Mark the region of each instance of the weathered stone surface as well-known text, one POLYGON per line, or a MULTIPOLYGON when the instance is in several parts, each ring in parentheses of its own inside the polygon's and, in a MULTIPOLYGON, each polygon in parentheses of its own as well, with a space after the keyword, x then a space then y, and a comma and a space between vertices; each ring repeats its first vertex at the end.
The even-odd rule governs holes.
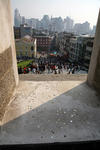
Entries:
POLYGON ((7 71, 7 69, 8 71, 10 67, 11 69, 12 63, 12 56, 11 47, 10 47, 2 53, 0 53, 0 79, 4 76, 7 71))
POLYGON ((8 70, 7 71, 0 81, 0 120, 2 120, 3 115, 4 115, 7 104, 8 104, 11 97, 14 89, 15 87, 15 80, 13 71, 12 67, 8 70))
POLYGON ((99 11, 99 15, 98 19, 96 32, 95 37, 93 50, 91 60, 89 71, 88 76, 88 84, 91 86, 95 87, 98 92, 100 93, 100 13, 99 11))
POLYGON ((0 133, 0 145, 13 144, 22 144, 45 143, 64 142, 81 141, 100 140, 100 102, 99 98, 94 90, 88 87, 84 81, 70 81, 65 81, 20 81, 19 86, 16 91, 12 103, 8 107, 4 118, 2 124, 2 129, 0 133))
POLYGON ((12 95, 14 90, 18 83, 17 62, 16 64, 16 54, 14 40, 14 34, 13 29, 12 18, 11 13, 10 0, 0 0, 0 123, 2 119, 5 112, 6 107, 10 101, 12 95))
POLYGON ((48 74, 50 75, 46 74, 45 75, 43 74, 39 75, 41 74, 37 75, 39 74, 21 74, 20 76, 19 74, 19 79, 23 81, 68 81, 66 80, 71 81, 82 81, 87 80, 87 75, 81 74, 69 74, 71 75, 65 74, 56 74, 58 75, 52 74, 48 74))

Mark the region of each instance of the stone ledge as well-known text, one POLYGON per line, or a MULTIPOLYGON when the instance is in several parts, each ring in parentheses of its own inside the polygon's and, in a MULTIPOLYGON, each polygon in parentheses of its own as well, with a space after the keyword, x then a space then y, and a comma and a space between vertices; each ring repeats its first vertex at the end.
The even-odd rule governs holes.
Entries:
POLYGON ((15 82, 14 75, 12 67, 6 72, 6 74, 0 81, 0 120, 1 122, 4 115, 6 107, 10 101, 10 99, 13 93, 15 86, 15 82))
POLYGON ((20 76, 19 74, 19 79, 23 81, 86 81, 87 79, 87 75, 81 74, 82 75, 78 74, 80 75, 76 74, 72 75, 71 73, 71 75, 65 74, 56 74, 58 75, 52 74, 54 75, 48 74, 49 75, 43 74, 36 75, 32 74, 21 74, 20 76))

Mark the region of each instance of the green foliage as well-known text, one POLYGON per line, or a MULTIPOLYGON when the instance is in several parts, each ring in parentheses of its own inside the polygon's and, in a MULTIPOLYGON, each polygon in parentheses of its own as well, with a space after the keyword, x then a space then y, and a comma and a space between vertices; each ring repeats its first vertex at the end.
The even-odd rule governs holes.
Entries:
POLYGON ((28 61, 24 61, 17 64, 19 69, 20 66, 21 68, 28 67, 30 64, 31 62, 32 64, 33 60, 26 60, 28 61))

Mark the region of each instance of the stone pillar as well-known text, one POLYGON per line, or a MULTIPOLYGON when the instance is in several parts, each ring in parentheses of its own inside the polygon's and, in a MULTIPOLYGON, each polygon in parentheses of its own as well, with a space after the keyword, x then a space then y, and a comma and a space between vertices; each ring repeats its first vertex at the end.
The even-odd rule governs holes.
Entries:
POLYGON ((93 50, 91 58, 90 66, 89 70, 88 77, 87 81, 89 85, 93 87, 100 93, 100 11, 99 13, 97 25, 95 37, 94 43, 93 50))
POLYGON ((12 95, 15 88, 18 84, 18 74, 17 70, 16 53, 15 49, 14 36, 13 27, 11 11, 10 0, 0 0, 0 123, 2 119, 6 109, 6 107, 10 101, 12 95))

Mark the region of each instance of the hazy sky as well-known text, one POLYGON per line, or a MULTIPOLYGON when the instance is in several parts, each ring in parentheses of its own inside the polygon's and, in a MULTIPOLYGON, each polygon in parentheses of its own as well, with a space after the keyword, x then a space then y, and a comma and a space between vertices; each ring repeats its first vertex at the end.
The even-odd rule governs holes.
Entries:
POLYGON ((84 23, 82 22, 86 21, 90 22, 93 26, 94 25, 97 23, 97 19, 100 6, 100 0, 11 0, 12 2, 12 4, 13 12, 15 8, 18 8, 20 12, 21 16, 25 16, 27 18, 37 18, 41 19, 44 14, 46 14, 53 17, 57 17, 61 16, 63 18, 67 17, 65 16, 70 16, 73 20, 74 18, 75 23, 80 23, 78 22, 84 23))

